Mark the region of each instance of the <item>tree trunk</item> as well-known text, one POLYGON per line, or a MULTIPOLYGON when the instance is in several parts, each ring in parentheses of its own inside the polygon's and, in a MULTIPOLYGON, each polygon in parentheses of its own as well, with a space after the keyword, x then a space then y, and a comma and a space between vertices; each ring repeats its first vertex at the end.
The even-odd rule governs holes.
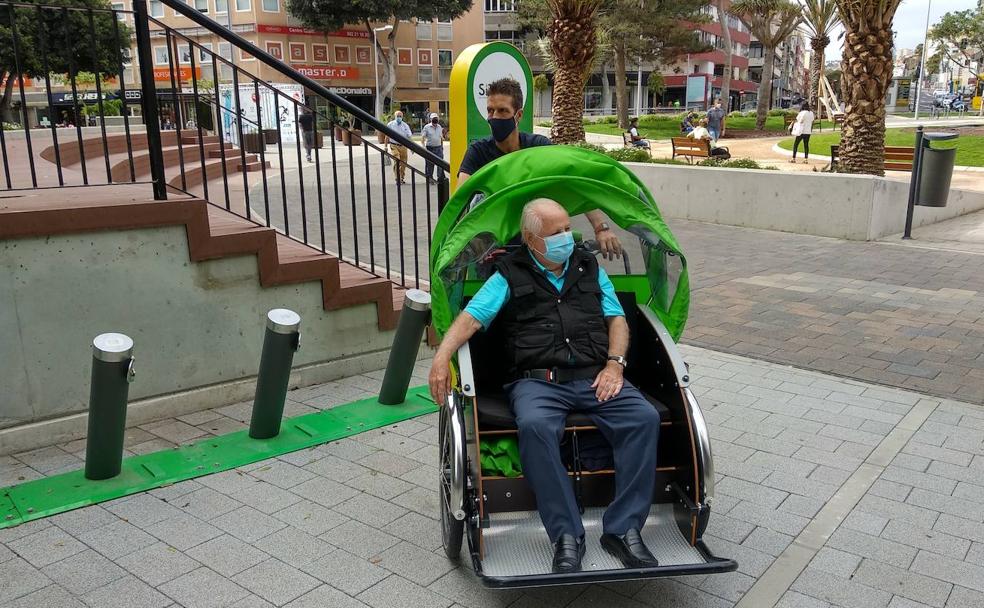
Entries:
POLYGON ((759 83, 757 104, 756 127, 757 130, 764 130, 768 114, 774 69, 775 47, 766 47, 764 49, 763 66, 761 82, 759 83))
POLYGON ((830 41, 829 37, 811 38, 812 53, 810 67, 810 88, 808 99, 811 107, 818 117, 822 117, 824 111, 820 108, 819 95, 820 82, 824 60, 824 50, 830 41))
POLYGON ((608 63, 606 61, 600 63, 600 67, 602 87, 602 100, 601 104, 605 114, 607 114, 611 109, 612 92, 608 77, 608 63))
POLYGON ((396 31, 399 26, 399 20, 394 20, 393 27, 387 34, 389 53, 384 53, 383 45, 379 41, 378 36, 374 36, 372 24, 367 20, 365 25, 370 37, 375 42, 374 57, 372 57, 374 74, 379 74, 379 66, 375 64, 376 55, 378 55, 383 68, 378 81, 379 88, 376 92, 375 107, 375 116, 381 119, 385 112, 385 99, 391 95, 396 86, 396 41, 395 37, 396 31))
POLYGON ((19 121, 15 120, 12 110, 12 96, 15 78, 12 73, 6 73, 7 80, 4 87, 2 98, 0 98, 0 120, 6 123, 18 123, 19 121))
POLYGON ((613 51, 615 59, 615 72, 616 112, 620 129, 628 129, 628 95, 626 79, 626 53, 624 41, 618 40, 613 44, 613 51))
POLYGON ((842 62, 841 88, 846 104, 846 117, 840 144, 838 165, 841 172, 884 175, 885 115, 885 95, 892 73, 892 43, 891 19, 886 27, 877 23, 866 23, 867 34, 849 31, 845 38, 842 62))
POLYGON ((723 71, 722 84, 720 94, 725 112, 731 112, 730 93, 730 82, 733 70, 733 64, 732 55, 733 51, 727 15, 723 0, 718 0, 716 4, 718 19, 721 26, 722 34, 724 45, 723 51, 725 55, 725 62, 723 71))
POLYGON ((556 63, 553 96, 553 124, 550 134, 555 144, 573 143, 584 140, 583 116, 584 110, 584 88, 597 45, 597 34, 592 7, 585 2, 575 14, 553 14, 553 20, 547 29, 552 53, 556 63))

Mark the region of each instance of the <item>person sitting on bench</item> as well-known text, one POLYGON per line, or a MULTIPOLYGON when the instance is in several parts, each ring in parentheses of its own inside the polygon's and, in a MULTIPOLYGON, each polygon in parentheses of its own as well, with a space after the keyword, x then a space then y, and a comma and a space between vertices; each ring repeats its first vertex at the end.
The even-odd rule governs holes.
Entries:
POLYGON ((650 148, 650 142, 644 138, 640 136, 638 129, 638 118, 632 118, 629 124, 629 128, 628 132, 631 138, 632 146, 641 148, 648 149, 650 148))
POLYGON ((429 389, 436 403, 444 404, 451 388, 449 367, 451 356, 479 330, 495 321, 503 325, 511 382, 505 386, 516 421, 522 467, 527 480, 535 494, 539 514, 554 549, 553 572, 578 572, 585 551, 584 530, 573 487, 561 458, 560 444, 569 412, 588 414, 614 450, 616 494, 603 517, 602 546, 629 568, 655 567, 659 563, 644 543, 640 532, 649 514, 654 491, 660 415, 639 390, 623 378, 629 339, 628 324, 611 282, 593 254, 575 249, 569 214, 554 200, 538 199, 525 205, 522 215, 522 247, 496 262, 497 272, 490 277, 449 328, 435 356, 429 375, 429 389))

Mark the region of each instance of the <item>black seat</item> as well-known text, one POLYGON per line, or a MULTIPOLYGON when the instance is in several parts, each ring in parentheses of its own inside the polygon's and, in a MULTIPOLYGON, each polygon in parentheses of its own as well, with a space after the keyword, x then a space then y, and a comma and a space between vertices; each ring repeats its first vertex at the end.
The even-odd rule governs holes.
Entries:
MULTIPOLYGON (((492 427, 506 429, 516 429, 515 418, 511 410, 508 399, 504 393, 479 392, 476 398, 479 421, 483 428, 492 427)), ((594 422, 589 415, 581 413, 570 413, 567 418, 567 426, 594 426, 594 422)), ((648 394, 642 393, 646 398, 658 411, 662 421, 670 420, 670 411, 666 406, 648 394)))

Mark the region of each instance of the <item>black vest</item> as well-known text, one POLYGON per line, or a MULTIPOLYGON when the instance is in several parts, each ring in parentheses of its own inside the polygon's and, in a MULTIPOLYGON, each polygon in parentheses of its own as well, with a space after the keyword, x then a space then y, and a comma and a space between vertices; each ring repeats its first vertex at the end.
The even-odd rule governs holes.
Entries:
POLYGON ((608 356, 608 332, 603 313, 598 263, 594 255, 576 248, 570 259, 562 290, 558 293, 525 246, 496 262, 496 267, 509 284, 510 296, 498 315, 497 322, 501 324, 506 337, 507 355, 511 376, 516 377, 525 370, 545 368, 579 368, 605 364, 608 356))

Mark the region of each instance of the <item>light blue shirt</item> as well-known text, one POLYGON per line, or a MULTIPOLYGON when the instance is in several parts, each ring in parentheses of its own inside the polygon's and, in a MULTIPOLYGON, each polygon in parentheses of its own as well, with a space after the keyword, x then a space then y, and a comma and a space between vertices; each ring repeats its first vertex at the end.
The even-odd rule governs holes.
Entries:
MULTIPOLYGON (((401 121, 399 124, 395 119, 388 123, 389 127, 403 134, 408 138, 412 138, 412 129, 406 121, 401 121)), ((394 145, 401 145, 403 144, 394 143, 394 145)))
MULTIPOLYGON (((486 330, 490 325, 510 296, 510 290, 507 280, 499 272, 495 272, 484 284, 466 306, 465 311, 478 321, 486 330)), ((624 311, 616 296, 613 284, 604 269, 599 267, 598 281, 602 292, 602 312, 604 317, 624 316, 624 311)), ((540 271, 542 271, 551 284, 559 293, 562 289, 569 262, 565 262, 561 276, 557 276, 552 272, 548 270, 534 257, 533 259, 540 271)))

